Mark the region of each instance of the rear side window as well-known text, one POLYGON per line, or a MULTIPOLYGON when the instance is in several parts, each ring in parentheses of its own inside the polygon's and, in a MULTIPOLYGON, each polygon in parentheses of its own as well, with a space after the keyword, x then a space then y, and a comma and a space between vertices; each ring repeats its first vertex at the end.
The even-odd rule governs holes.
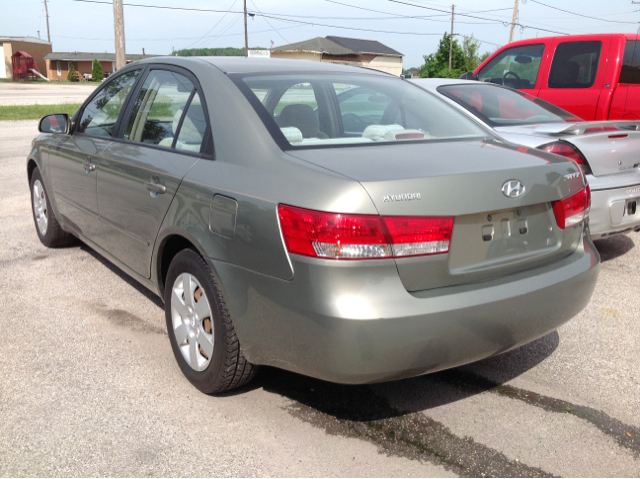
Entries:
POLYGON ((624 58, 619 83, 628 84, 640 84, 640 49, 637 41, 627 41, 624 54, 624 58))
POLYGON ((82 114, 77 131, 88 135, 104 137, 112 137, 119 116, 127 96, 135 82, 137 76, 141 70, 136 70, 131 72, 124 74, 110 81, 95 97, 86 107, 82 114))
POLYGON ((550 71, 548 84, 549 88, 570 88, 574 89, 585 88, 590 88, 594 84, 598 69, 601 49, 603 44, 599 41, 591 41, 587 42, 567 42, 559 44, 556 49, 550 71))
POLYGON ((175 138, 179 133, 179 128, 184 113, 192 97, 195 93, 195 86, 187 77, 171 71, 155 70, 149 73, 137 97, 130 115, 124 137, 125 139, 159 146, 172 147, 175 138))
POLYGON ((506 85, 519 89, 531 89, 535 87, 543 53, 545 49, 545 44, 519 46, 507 49, 497 55, 478 73, 479 80, 492 82, 497 84, 506 85))

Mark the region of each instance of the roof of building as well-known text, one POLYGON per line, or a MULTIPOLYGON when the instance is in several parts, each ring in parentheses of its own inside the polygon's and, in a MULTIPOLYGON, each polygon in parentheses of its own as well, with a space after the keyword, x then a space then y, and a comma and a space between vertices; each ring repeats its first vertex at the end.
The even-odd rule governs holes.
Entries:
POLYGON ((46 44, 50 45, 51 43, 45 40, 33 37, 4 36, 0 36, 0 43, 23 42, 29 43, 46 44))
POLYGON ((393 56, 404 56, 399 52, 377 41, 328 36, 327 38, 317 37, 309 40, 281 46, 271 49, 275 52, 290 51, 297 51, 321 53, 325 53, 333 55, 348 55, 369 54, 393 56))
MULTIPOLYGON (((115 53, 106 53, 104 52, 100 53, 78 52, 53 52, 44 56, 45 60, 60 61, 92 61, 97 58, 100 61, 116 61, 116 57, 115 53)), ((149 54, 145 55, 139 54, 126 54, 126 61, 134 61, 157 56, 149 54)))

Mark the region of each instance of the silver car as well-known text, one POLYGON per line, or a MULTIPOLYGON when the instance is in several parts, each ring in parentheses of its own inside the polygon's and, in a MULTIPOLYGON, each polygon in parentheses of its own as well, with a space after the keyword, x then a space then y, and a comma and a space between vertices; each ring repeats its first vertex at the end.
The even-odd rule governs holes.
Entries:
POLYGON ((575 163, 551 154, 506 143, 436 96, 392 75, 339 65, 283 60, 165 57, 134 62, 108 78, 72 117, 53 115, 44 118, 27 161, 36 232, 45 246, 64 246, 79 238, 163 299, 170 342, 182 372, 198 389, 211 394, 242 385, 254 375, 258 365, 269 365, 335 382, 366 383, 403 378, 457 366, 509 350, 549 333, 581 311, 589 301, 597 280, 599 257, 587 233, 590 196, 584 176, 575 163))
POLYGON ((561 155, 577 162, 585 173, 591 189, 592 203, 590 218, 590 232, 593 239, 598 239, 621 233, 640 230, 640 138, 640 121, 605 121, 587 122, 545 101, 517 90, 490 83, 440 79, 420 79, 412 81, 427 90, 440 95, 490 128, 499 136, 511 142, 561 155))

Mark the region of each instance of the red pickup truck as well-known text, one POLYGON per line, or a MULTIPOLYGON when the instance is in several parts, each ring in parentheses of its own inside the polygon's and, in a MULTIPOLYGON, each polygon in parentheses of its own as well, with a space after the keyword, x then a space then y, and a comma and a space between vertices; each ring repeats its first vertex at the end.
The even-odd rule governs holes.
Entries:
POLYGON ((510 86, 545 100, 562 108, 585 120, 640 120, 640 34, 598 34, 587 35, 537 38, 510 43, 495 52, 473 72, 476 79, 510 86))

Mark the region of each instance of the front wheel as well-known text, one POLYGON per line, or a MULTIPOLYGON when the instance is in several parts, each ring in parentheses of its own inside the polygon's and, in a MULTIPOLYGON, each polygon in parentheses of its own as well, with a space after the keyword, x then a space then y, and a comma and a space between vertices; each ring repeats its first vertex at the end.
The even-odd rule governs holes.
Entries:
POLYGON ((178 253, 170 264, 165 285, 165 312, 167 327, 173 352, 183 373, 195 387, 205 393, 220 393, 243 385, 255 375, 257 368, 246 360, 240 348, 239 342, 223 297, 206 262, 194 250, 188 249, 178 253))
POLYGON ((71 234, 64 231, 57 220, 53 211, 39 168, 35 168, 32 174, 30 182, 32 205, 32 211, 37 234, 41 242, 46 246, 51 248, 67 246, 74 243, 75 239, 71 234))

